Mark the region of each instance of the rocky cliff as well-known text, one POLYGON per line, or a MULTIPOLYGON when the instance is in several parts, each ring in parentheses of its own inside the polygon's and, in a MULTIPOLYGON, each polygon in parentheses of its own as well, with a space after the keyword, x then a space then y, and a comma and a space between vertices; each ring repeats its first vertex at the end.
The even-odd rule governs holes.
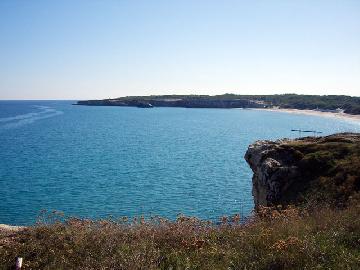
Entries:
POLYGON ((281 204, 285 205, 291 203, 296 204, 311 201, 333 203, 339 205, 345 204, 351 198, 355 195, 359 194, 360 186, 360 134, 350 133, 344 133, 323 137, 309 137, 293 140, 285 139, 274 141, 258 141, 250 145, 244 157, 253 171, 253 195, 256 208, 260 205, 267 206, 281 204))

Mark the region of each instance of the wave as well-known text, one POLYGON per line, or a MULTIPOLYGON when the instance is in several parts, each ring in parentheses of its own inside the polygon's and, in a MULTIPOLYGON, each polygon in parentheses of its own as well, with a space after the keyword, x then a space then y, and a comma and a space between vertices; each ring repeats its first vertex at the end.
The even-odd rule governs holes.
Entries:
POLYGON ((2 125, 0 125, 1 130, 2 129, 10 129, 32 123, 39 120, 53 117, 59 115, 63 114, 63 112, 47 106, 34 105, 33 107, 41 111, 35 112, 34 112, 18 115, 11 117, 0 118, 0 123, 6 123, 2 125))

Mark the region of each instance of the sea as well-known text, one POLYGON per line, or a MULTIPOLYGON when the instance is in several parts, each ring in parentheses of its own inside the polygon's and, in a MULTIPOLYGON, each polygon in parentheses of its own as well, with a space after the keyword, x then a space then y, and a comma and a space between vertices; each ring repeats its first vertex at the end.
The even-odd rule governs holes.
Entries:
POLYGON ((193 216, 208 220, 217 220, 221 217, 239 214, 244 217, 249 216, 253 210, 252 183, 252 172, 244 159, 244 155, 249 145, 257 140, 288 138, 295 138, 300 135, 291 129, 316 130, 325 135, 338 132, 360 132, 360 122, 327 117, 245 109, 140 108, 126 107, 75 106, 76 101, 0 101, 0 223, 19 225, 33 225, 42 215, 43 211, 61 211, 65 216, 97 219, 145 216, 147 218, 158 216, 173 220, 179 215, 193 216))

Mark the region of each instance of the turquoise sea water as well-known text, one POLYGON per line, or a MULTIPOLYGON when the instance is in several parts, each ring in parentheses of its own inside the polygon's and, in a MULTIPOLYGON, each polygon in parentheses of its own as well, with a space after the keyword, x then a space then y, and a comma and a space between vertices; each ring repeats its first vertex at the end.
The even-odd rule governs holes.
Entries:
POLYGON ((243 158, 248 145, 258 139, 273 139, 296 136, 290 130, 294 128, 321 130, 325 134, 343 131, 360 131, 360 123, 323 117, 251 110, 229 109, 203 109, 163 108, 145 109, 125 107, 97 107, 73 106, 71 101, 0 101, 0 223, 15 224, 33 224, 41 209, 63 211, 68 215, 96 218, 147 215, 159 215, 173 219, 180 213, 206 219, 216 219, 221 216, 239 213, 247 216, 254 206, 251 191, 251 171, 243 158))

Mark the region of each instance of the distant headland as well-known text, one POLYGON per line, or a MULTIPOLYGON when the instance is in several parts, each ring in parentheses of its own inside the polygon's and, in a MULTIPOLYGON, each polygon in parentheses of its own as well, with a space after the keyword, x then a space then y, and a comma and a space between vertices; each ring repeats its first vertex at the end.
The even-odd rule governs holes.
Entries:
POLYGON ((224 94, 222 95, 162 95, 140 96, 128 96, 111 99, 93 100, 88 100, 78 101, 75 105, 102 106, 126 106, 146 108, 159 107, 172 107, 195 108, 242 108, 283 109, 314 110, 322 112, 326 112, 343 113, 355 115, 360 115, 360 97, 355 97, 340 95, 302 95, 292 94, 270 95, 246 95, 224 94))

